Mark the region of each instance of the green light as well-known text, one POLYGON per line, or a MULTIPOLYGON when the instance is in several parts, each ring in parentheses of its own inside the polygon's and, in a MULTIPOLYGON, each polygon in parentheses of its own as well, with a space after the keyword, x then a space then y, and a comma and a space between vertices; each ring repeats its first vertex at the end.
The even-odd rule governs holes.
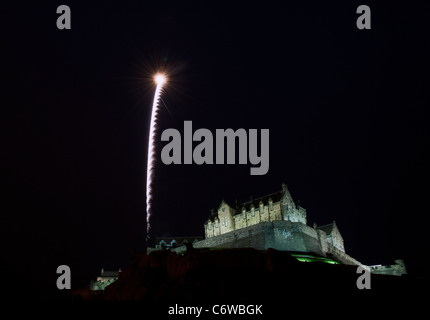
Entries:
POLYGON ((321 262, 331 264, 338 264, 340 263, 336 261, 328 258, 315 256, 303 254, 290 254, 294 257, 299 261, 302 262, 321 262))

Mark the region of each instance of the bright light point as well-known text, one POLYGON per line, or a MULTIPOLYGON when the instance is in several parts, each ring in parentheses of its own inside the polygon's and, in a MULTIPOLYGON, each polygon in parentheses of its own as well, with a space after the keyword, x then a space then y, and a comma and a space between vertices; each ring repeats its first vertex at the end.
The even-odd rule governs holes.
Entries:
POLYGON ((165 75, 160 73, 156 75, 155 75, 154 79, 157 85, 163 85, 167 80, 165 75))

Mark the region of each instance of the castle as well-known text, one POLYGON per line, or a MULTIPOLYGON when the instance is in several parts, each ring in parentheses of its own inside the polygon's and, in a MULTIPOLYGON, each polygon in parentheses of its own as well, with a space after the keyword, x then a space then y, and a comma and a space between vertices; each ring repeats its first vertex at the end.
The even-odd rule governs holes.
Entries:
MULTIPOLYGON (((313 263, 314 269, 305 268, 292 269, 281 280, 287 279, 288 285, 297 284, 294 280, 299 275, 299 284, 302 288, 304 278, 316 275, 309 270, 320 271, 354 270, 350 267, 336 266, 326 268, 326 264, 339 264, 359 266, 373 274, 401 276, 407 273, 403 259, 396 259, 394 265, 378 265, 370 266, 364 265, 346 253, 343 238, 335 222, 320 226, 314 223, 312 227, 307 225, 307 214, 305 209, 293 199, 286 185, 282 183, 282 189, 277 192, 239 204, 237 201, 234 207, 222 200, 217 210, 213 210, 204 224, 205 239, 199 236, 189 237, 157 237, 155 247, 147 247, 141 260, 134 255, 129 273, 120 275, 121 271, 102 271, 96 282, 91 281, 89 288, 75 290, 75 295, 91 299, 102 298, 107 287, 113 288, 108 294, 119 297, 143 297, 157 291, 143 290, 138 286, 149 287, 142 273, 155 268, 157 272, 151 272, 151 277, 157 274, 170 282, 186 284, 187 290, 195 284, 199 297, 201 288, 209 288, 212 294, 212 282, 208 285, 202 285, 202 280, 196 281, 194 277, 197 274, 204 275, 203 268, 217 269, 222 274, 230 276, 230 270, 239 270, 250 273, 248 266, 257 266, 275 273, 286 266, 303 263, 313 263), (192 283, 177 280, 192 269, 199 270, 192 277, 192 283), (122 283, 117 286, 110 285, 118 280, 122 283), (123 288, 128 288, 132 293, 126 293, 123 288), (242 248, 252 248, 257 250, 244 249, 242 248), (279 250, 284 252, 279 255, 279 250)), ((350 279, 343 271, 336 275, 328 272, 331 287, 335 282, 339 288, 344 279, 350 279)), ((222 286, 237 283, 229 278, 222 286)), ((166 282, 163 290, 169 287, 166 282)), ((221 295, 226 291, 222 288, 221 295)), ((209 278, 204 276, 204 281, 209 278)), ((316 273, 317 277, 322 273, 316 273)))
MULTIPOLYGON (((336 264, 358 265, 374 273, 397 275, 406 274, 406 269, 402 260, 396 260, 396 265, 380 266, 368 266, 364 265, 349 255, 345 251, 343 238, 335 222, 320 226, 314 223, 312 227, 307 225, 307 218, 306 209, 300 206, 298 202, 294 201, 286 185, 282 183, 282 189, 278 192, 231 206, 223 200, 217 210, 212 210, 210 215, 204 224, 205 240, 194 239, 192 246, 197 249, 210 248, 214 249, 245 248, 253 248, 259 250, 265 250, 271 248, 282 251, 287 251, 300 261, 317 261, 336 264)), ((176 240, 172 240, 170 245, 164 239, 155 249, 159 249, 163 245, 178 253, 185 251, 185 246, 176 246, 176 240)))
POLYGON ((342 263, 360 265, 362 264, 345 253, 343 238, 335 222, 321 226, 314 225, 313 227, 308 226, 306 210, 294 201, 286 185, 282 183, 282 190, 278 192, 238 204, 232 207, 223 200, 217 210, 213 210, 204 225, 205 239, 195 243, 194 247, 230 248, 249 247, 262 250, 273 248, 278 250, 294 252, 311 253, 325 257, 332 257, 342 263))

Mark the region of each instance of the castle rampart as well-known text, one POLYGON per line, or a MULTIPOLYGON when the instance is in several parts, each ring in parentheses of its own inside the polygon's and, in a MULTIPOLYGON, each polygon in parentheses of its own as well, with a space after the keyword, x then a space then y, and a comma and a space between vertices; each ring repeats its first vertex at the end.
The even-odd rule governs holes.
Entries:
POLYGON ((323 256, 331 256, 340 262, 345 264, 362 265, 361 263, 348 255, 343 251, 326 242, 326 234, 323 230, 316 229, 299 222, 285 221, 282 220, 278 221, 264 222, 254 225, 202 240, 194 243, 194 248, 238 248, 249 247, 261 250, 265 250, 271 248, 278 250, 295 252, 314 253, 323 256))

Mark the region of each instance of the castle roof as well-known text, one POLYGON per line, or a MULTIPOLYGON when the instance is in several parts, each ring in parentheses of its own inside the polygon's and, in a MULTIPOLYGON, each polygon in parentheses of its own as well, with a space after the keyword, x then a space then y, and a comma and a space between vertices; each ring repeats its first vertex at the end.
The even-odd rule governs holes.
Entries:
POLYGON ((332 233, 333 229, 335 226, 335 222, 332 222, 332 223, 321 226, 318 226, 317 229, 319 229, 323 231, 328 235, 330 235, 332 233))
MULTIPOLYGON (((264 204, 268 204, 270 198, 274 202, 272 203, 279 202, 282 198, 283 194, 283 190, 277 192, 266 195, 262 197, 256 198, 249 201, 244 202, 240 204, 238 209, 240 209, 245 206, 246 212, 247 210, 248 212, 253 204, 256 209, 262 201, 264 204)), ((240 211, 235 213, 237 214, 241 212, 240 211)))
MULTIPOLYGON (((257 198, 251 198, 251 200, 240 203, 237 203, 233 206, 229 205, 224 199, 218 208, 222 206, 224 202, 230 207, 235 209, 234 215, 239 215, 242 211, 242 207, 244 207, 246 211, 250 211, 252 204, 256 208, 258 208, 261 202, 266 206, 269 202, 269 198, 274 202, 272 203, 280 202, 285 194, 285 193, 289 194, 288 187, 284 184, 282 184, 282 190, 257 198)), ((205 223, 205 224, 210 221, 214 222, 218 216, 218 212, 216 210, 212 210, 205 223)), ((301 207, 293 198, 292 200, 297 209, 301 207)))
POLYGON ((118 277, 119 273, 118 271, 103 271, 100 276, 101 277, 118 277))
POLYGON ((175 241, 177 246, 184 245, 182 244, 188 243, 192 243, 196 241, 202 240, 204 238, 201 236, 196 236, 192 237, 156 237, 156 243, 159 244, 163 239, 166 244, 170 244, 174 239, 175 241))
MULTIPOLYGON (((283 194, 284 190, 281 190, 258 198, 252 199, 252 200, 240 203, 237 204, 237 209, 234 215, 240 214, 241 212, 241 208, 244 207, 246 211, 250 211, 252 204, 256 208, 258 208, 261 200, 264 204, 268 204, 270 198, 273 202, 273 203, 281 201, 283 194)), ((218 213, 217 212, 213 210, 206 221, 211 221, 213 222, 218 215, 218 213)), ((222 206, 222 203, 227 203, 223 199, 221 203, 222 206)), ((228 205, 233 208, 235 207, 228 204, 228 205)))

